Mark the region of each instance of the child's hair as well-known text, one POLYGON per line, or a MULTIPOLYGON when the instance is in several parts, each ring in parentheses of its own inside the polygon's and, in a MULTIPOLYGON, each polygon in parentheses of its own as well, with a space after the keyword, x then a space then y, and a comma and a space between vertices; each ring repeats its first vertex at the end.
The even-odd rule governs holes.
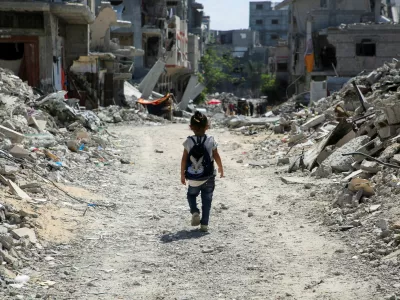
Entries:
POLYGON ((202 128, 206 128, 208 124, 208 120, 206 116, 200 112, 198 111, 196 111, 194 115, 191 118, 190 125, 193 127, 202 128))
POLYGON ((208 120, 206 116, 200 112, 198 111, 196 111, 194 115, 191 117, 190 124, 191 128, 197 136, 199 134, 204 134, 207 128, 208 124, 208 120))

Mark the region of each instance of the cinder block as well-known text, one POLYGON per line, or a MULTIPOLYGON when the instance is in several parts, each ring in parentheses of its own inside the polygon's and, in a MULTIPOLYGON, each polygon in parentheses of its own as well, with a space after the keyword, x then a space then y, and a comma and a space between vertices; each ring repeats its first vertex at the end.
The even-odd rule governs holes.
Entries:
MULTIPOLYGON (((379 137, 378 137, 366 144, 362 147, 356 150, 355 152, 360 152, 370 156, 372 156, 374 155, 383 149, 383 144, 380 139, 379 137)), ((359 162, 364 160, 365 158, 365 156, 359 155, 355 155, 354 158, 355 161, 359 162)))
POLYGON ((395 104, 391 104, 393 105, 387 105, 383 108, 388 124, 391 125, 400 124, 400 106, 395 104))

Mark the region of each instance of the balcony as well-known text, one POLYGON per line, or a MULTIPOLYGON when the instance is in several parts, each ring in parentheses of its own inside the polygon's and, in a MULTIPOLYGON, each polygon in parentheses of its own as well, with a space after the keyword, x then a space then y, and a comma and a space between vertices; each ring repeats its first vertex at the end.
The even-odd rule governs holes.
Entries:
POLYGON ((37 1, 33 2, 21 1, 0 1, 0 11, 25 12, 47 12, 52 13, 69 24, 89 24, 93 23, 95 19, 94 15, 87 4, 87 0, 81 0, 79 1, 59 1, 55 2, 45 1, 37 1))

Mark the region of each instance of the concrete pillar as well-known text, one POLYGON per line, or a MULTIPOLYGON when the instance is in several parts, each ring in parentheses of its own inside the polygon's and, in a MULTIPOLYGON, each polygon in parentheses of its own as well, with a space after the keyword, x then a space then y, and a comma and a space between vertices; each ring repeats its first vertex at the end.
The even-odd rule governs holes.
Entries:
POLYGON ((52 18, 51 14, 44 12, 44 21, 45 35, 39 37, 39 55, 40 77, 40 83, 41 89, 46 92, 53 92, 52 84, 53 58, 53 34, 57 34, 53 31, 55 30, 54 25, 54 18, 52 18))
POLYGON ((190 100, 194 100, 204 89, 206 87, 202 84, 198 82, 198 79, 196 75, 192 75, 187 86, 180 103, 179 104, 179 109, 182 110, 186 110, 187 107, 190 101, 190 100))
POLYGON ((375 0, 374 5, 374 9, 375 23, 378 23, 380 19, 381 15, 381 0, 375 0))
MULTIPOLYGON (((312 20, 310 19, 307 20, 306 29, 306 46, 308 42, 310 40, 312 40, 312 20)), ((311 73, 308 73, 306 69, 306 75, 305 88, 306 90, 310 90, 311 78, 311 73)))
POLYGON ((139 91, 142 92, 142 98, 147 99, 150 97, 162 73, 164 72, 165 68, 165 63, 159 60, 153 67, 143 80, 139 86, 139 91))
MULTIPOLYGON (((133 12, 132 17, 132 21, 134 33, 134 47, 138 49, 143 49, 142 42, 142 25, 141 8, 142 0, 130 0, 132 1, 127 1, 132 3, 133 12)), ((142 69, 144 66, 143 60, 143 56, 138 56, 134 58, 135 64, 135 69, 142 69)))

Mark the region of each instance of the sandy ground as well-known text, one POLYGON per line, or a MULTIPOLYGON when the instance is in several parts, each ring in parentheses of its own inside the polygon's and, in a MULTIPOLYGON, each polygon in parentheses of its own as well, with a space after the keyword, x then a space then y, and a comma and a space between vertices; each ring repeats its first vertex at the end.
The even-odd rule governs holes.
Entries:
POLYGON ((186 199, 186 187, 180 184, 180 160, 183 148, 181 144, 190 133, 186 124, 163 126, 138 128, 130 127, 115 127, 110 130, 122 138, 121 150, 134 164, 107 169, 88 169, 82 171, 82 178, 94 178, 89 190, 118 205, 115 210, 98 208, 90 211, 81 219, 82 211, 76 210, 84 229, 74 245, 60 245, 57 252, 52 253, 59 263, 46 269, 41 278, 58 282, 51 289, 39 293, 53 299, 180 299, 328 299, 355 300, 382 299, 386 292, 381 289, 381 275, 352 259, 352 249, 346 246, 338 234, 330 233, 310 216, 306 208, 290 200, 305 192, 303 188, 283 184, 276 173, 275 167, 265 169, 246 167, 245 163, 237 163, 253 146, 254 138, 232 135, 227 131, 217 129, 208 132, 216 137, 226 170, 226 178, 218 179, 210 222, 210 233, 204 234, 190 227, 190 216, 186 199), (155 150, 165 151, 158 154, 155 150))

